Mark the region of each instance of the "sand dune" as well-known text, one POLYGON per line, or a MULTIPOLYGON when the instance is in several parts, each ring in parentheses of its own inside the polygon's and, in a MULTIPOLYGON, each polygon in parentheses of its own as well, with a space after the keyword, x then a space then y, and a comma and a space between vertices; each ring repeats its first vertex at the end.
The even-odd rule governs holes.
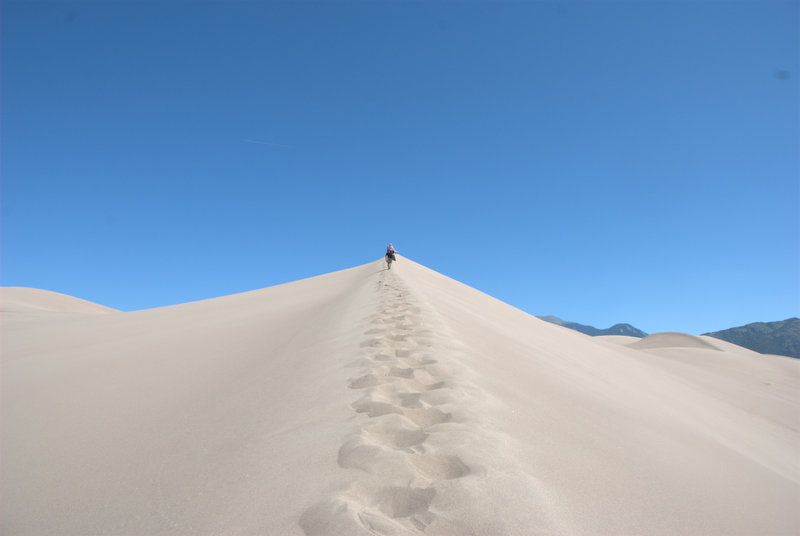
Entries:
POLYGON ((88 314, 98 314, 116 312, 114 309, 60 293, 33 288, 17 287, 1 287, 0 292, 0 311, 5 312, 39 312, 43 311, 88 314))
POLYGON ((619 345, 628 345, 634 342, 640 341, 641 338, 632 336, 620 335, 603 335, 601 336, 596 336, 594 340, 607 342, 619 345))
POLYGON ((8 295, 20 303, 38 303, 21 290, 3 291, 0 509, 1 534, 240 534, 245 535, 496 534, 800 534, 800 431, 800 360, 761 355, 710 339, 675 333, 629 345, 594 339, 547 323, 402 257, 388 272, 381 262, 252 292, 170 307, 128 313, 68 315, 4 305, 8 295))
POLYGON ((652 334, 628 345, 633 348, 647 349, 662 348, 699 348, 715 350, 719 350, 719 348, 707 338, 681 333, 673 332, 666 332, 652 334))

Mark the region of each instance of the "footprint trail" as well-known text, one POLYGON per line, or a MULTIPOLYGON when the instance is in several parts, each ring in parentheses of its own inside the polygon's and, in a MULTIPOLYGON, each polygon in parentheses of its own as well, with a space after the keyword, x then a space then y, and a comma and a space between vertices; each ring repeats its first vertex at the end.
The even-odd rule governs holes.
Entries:
POLYGON ((465 393, 463 379, 458 378, 452 350, 443 351, 449 340, 436 315, 391 272, 383 272, 376 285, 376 312, 367 319, 368 325, 351 366, 360 369, 349 380, 347 386, 356 398, 352 404, 354 428, 343 440, 337 459, 340 467, 359 472, 350 487, 312 506, 300 517, 300 525, 308 536, 339 534, 422 534, 445 513, 438 500, 448 492, 447 482, 474 477, 472 469, 455 449, 446 445, 459 442, 447 435, 460 434, 475 426, 459 408, 465 393), (439 356, 446 353, 448 363, 442 363, 439 356))

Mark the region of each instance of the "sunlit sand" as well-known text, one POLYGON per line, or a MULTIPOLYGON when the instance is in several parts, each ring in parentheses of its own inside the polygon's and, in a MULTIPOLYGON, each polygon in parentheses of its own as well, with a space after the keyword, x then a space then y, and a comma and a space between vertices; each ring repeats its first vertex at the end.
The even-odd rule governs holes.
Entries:
POLYGON ((641 340, 628 337, 591 337, 548 323, 400 256, 389 272, 382 260, 342 271, 256 291, 175 306, 124 313, 56 293, 24 288, 2 288, 2 380, 0 483, 2 535, 165 535, 169 534, 312 535, 482 534, 649 535, 800 534, 800 360, 759 354, 716 339, 674 333, 655 334, 641 340))

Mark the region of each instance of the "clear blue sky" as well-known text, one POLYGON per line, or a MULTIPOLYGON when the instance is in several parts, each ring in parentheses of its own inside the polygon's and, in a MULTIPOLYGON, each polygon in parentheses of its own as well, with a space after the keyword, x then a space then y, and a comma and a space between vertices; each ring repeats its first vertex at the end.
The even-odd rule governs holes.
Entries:
POLYGON ((798 2, 761 0, 752 2, 705 1, 373 2, 2 2, 2 285, 46 288, 129 311, 246 291, 359 265, 380 258, 388 241, 407 257, 534 314, 550 314, 603 328, 623 320, 649 332, 673 330, 695 333, 798 315, 798 2))

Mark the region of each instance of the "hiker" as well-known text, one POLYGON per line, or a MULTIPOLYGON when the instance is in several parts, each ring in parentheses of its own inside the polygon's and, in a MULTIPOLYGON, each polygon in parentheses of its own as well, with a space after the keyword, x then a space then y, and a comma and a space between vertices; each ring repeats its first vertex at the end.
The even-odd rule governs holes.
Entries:
POLYGON ((385 258, 387 265, 387 270, 391 270, 391 263, 396 260, 395 255, 396 251, 391 243, 390 243, 386 251, 385 258))

